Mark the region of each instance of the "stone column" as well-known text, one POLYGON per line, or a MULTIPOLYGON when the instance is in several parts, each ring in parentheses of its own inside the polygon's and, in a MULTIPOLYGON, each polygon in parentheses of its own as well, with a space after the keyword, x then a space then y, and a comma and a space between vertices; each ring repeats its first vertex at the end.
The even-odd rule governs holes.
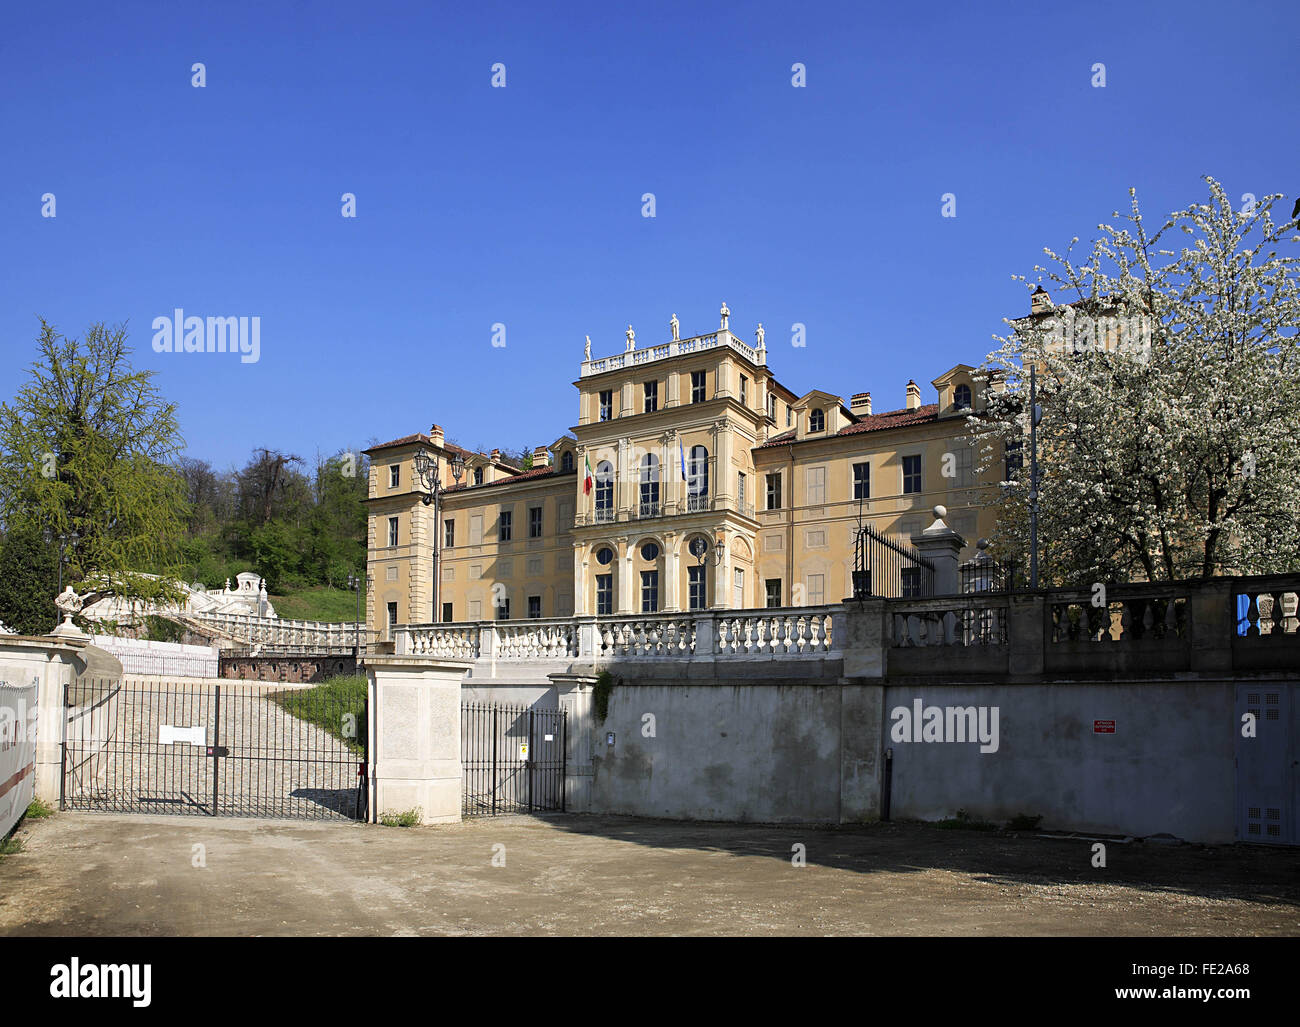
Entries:
POLYGON ((911 536, 911 544, 934 564, 934 596, 956 595, 960 593, 959 575, 958 571, 960 552, 966 543, 964 538, 945 523, 943 519, 947 512, 944 506, 935 506, 933 510, 935 521, 920 534, 911 536))
POLYGON ((574 542, 574 603, 573 612, 574 616, 582 616, 587 614, 587 590, 586 585, 588 566, 587 547, 585 543, 574 542))
POLYGON ((635 583, 634 578, 635 555, 627 537, 621 537, 616 540, 616 558, 619 563, 617 587, 616 615, 628 615, 634 612, 633 607, 635 583))
POLYGON ((680 537, 675 531, 665 533, 665 545, 664 556, 665 576, 664 587, 660 595, 666 598, 666 602, 661 602, 661 611, 668 613, 674 613, 679 611, 680 585, 680 537))
POLYGON ((548 676, 555 686, 560 709, 566 712, 566 743, 565 807, 567 812, 590 812, 592 804, 592 786, 594 774, 592 759, 593 702, 592 691, 597 676, 593 673, 555 673, 548 676))
POLYGON ((369 758, 370 792, 372 819, 383 813, 396 813, 419 808, 423 824, 460 822, 462 805, 461 723, 460 712, 462 679, 473 662, 392 655, 371 657, 367 662, 372 746, 369 758))

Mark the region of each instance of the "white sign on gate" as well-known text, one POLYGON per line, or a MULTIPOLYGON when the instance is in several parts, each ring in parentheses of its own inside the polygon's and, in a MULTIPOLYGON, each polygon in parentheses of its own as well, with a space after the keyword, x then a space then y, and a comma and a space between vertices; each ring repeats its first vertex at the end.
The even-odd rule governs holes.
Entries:
POLYGON ((202 747, 206 747, 206 730, 204 726, 183 727, 168 725, 159 725, 159 744, 168 745, 176 743, 186 743, 202 747))

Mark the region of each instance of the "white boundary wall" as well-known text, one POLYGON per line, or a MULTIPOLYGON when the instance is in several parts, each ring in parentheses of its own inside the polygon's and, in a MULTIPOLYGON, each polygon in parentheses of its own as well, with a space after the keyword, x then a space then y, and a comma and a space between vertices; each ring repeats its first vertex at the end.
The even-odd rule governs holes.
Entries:
POLYGON ((218 674, 218 650, 210 647, 97 635, 92 639, 95 646, 113 655, 121 662, 124 673, 138 676, 216 678, 218 674))

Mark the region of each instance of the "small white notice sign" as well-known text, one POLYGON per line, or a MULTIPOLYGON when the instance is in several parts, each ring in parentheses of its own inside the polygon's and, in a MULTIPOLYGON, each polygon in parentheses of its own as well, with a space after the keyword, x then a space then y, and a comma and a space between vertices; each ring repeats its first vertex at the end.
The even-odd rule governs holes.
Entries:
POLYGON ((544 739, 545 741, 550 742, 554 740, 554 734, 545 734, 544 739))
POLYGON ((165 725, 159 725, 159 744, 168 745, 178 743, 185 743, 202 747, 206 747, 206 729, 203 725, 188 727, 165 725))
POLYGON ((519 745, 519 760, 523 761, 528 759, 528 751, 529 747, 527 742, 521 742, 519 745))

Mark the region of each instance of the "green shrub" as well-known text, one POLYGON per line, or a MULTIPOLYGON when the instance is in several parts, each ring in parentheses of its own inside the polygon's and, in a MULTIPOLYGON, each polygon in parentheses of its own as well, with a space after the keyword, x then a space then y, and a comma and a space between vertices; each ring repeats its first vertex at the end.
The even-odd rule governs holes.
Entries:
POLYGON ((409 827, 416 826, 421 822, 422 811, 420 807, 402 812, 385 812, 380 814, 379 823, 384 826, 393 827, 409 827))
POLYGON ((597 676, 593 691, 593 703, 594 709, 600 723, 604 722, 607 716, 610 697, 615 684, 615 680, 612 674, 607 670, 603 670, 597 676))

